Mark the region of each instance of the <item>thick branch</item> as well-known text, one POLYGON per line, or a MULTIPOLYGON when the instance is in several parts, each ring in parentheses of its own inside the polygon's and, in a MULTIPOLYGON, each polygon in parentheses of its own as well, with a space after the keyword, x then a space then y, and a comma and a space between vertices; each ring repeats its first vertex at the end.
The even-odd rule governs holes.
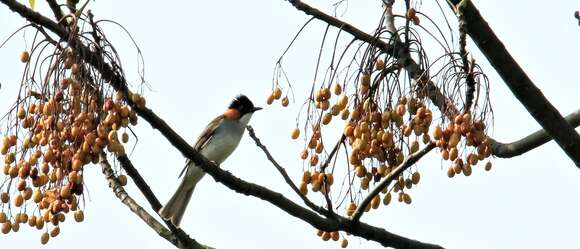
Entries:
POLYGON ((413 165, 421 158, 429 152, 435 147, 435 143, 431 142, 421 150, 407 157, 405 161, 400 165, 388 174, 367 196, 359 205, 352 217, 352 222, 358 222, 363 214, 366 208, 375 196, 377 195, 395 179, 407 169, 413 165))
POLYGON ((121 185, 115 175, 113 170, 108 162, 104 153, 104 152, 99 155, 99 163, 102 169, 102 172, 107 180, 116 197, 149 226, 161 236, 177 247, 178 244, 176 237, 167 229, 131 198, 121 185))
POLYGON ((55 19, 58 21, 60 21, 63 17, 62 9, 61 9, 59 4, 55 1, 57 0, 47 0, 48 3, 55 16, 55 19))
MULTIPOLYGON (((517 156, 527 152, 548 142, 553 139, 545 130, 541 129, 517 141, 510 143, 503 143, 493 140, 492 143, 492 155, 502 158, 509 158, 517 156)), ((572 127, 576 127, 580 126, 580 109, 566 116, 566 120, 572 127)))
POLYGON ((507 50, 503 44, 480 14, 480 13, 470 0, 449 0, 452 4, 456 5, 462 2, 463 7, 463 13, 467 27, 467 32, 516 97, 524 106, 532 116, 557 143, 573 161, 577 167, 580 167, 580 136, 574 129, 562 116, 559 112, 547 99, 531 80, 507 50))

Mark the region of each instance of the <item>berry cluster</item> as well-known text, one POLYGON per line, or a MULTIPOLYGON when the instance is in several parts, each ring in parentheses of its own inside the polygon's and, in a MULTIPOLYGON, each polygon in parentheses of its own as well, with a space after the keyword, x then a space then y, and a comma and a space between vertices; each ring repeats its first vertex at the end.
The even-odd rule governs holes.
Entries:
MULTIPOLYGON (((122 92, 114 92, 101 85, 94 84, 87 75, 85 66, 77 60, 73 49, 67 48, 60 54, 54 66, 61 69, 53 71, 52 78, 39 87, 35 84, 22 84, 28 91, 27 96, 20 96, 15 108, 9 114, 9 126, 0 151, 4 158, 3 172, 6 179, 0 187, 1 210, 0 215, 1 230, 3 234, 19 231, 20 224, 25 223, 40 230, 45 230, 41 237, 41 243, 46 244, 50 237, 56 237, 60 232, 59 224, 65 221, 66 214, 74 213, 74 220, 81 223, 84 219, 84 214, 79 205, 83 195, 84 185, 83 175, 84 167, 90 163, 97 163, 100 155, 107 151, 116 155, 125 155, 125 148, 123 144, 129 141, 128 127, 137 123, 137 113, 127 105, 122 92)), ((145 99, 137 94, 127 94, 139 109, 145 107, 145 99)), ((29 63, 30 56, 29 52, 23 52, 19 59, 24 63, 29 63)), ((126 176, 122 175, 117 179, 124 185, 127 181, 126 176)))

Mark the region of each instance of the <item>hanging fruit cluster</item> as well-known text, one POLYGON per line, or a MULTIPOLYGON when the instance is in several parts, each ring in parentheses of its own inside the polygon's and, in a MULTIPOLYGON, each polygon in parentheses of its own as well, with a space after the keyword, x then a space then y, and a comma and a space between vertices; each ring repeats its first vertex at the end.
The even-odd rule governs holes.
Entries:
MULTIPOLYGON (((83 177, 84 169, 89 163, 97 163, 100 154, 107 151, 116 155, 125 155, 125 148, 123 144, 129 141, 128 126, 137 124, 137 115, 126 103, 123 93, 110 90, 104 83, 96 84, 89 75, 88 66, 83 64, 77 57, 73 49, 67 48, 55 56, 54 70, 49 72, 45 82, 40 85, 24 82, 22 88, 27 91, 27 96, 19 96, 16 108, 9 113, 8 128, 0 151, 4 158, 3 172, 5 179, 0 187, 1 206, 0 219, 2 233, 18 232, 21 224, 26 224, 44 232, 41 237, 41 243, 46 244, 50 237, 56 237, 60 232, 59 224, 65 221, 67 214, 73 213, 74 220, 81 223, 84 219, 84 214, 79 204, 83 197, 84 183, 83 177)), ((137 94, 128 93, 137 107, 144 107, 145 99, 137 94)), ((20 58, 23 63, 30 62, 30 53, 23 52, 20 58)))
MULTIPOLYGON (((290 133, 290 138, 296 140, 303 137, 304 146, 298 155, 303 161, 303 170, 298 189, 304 195, 320 192, 327 208, 345 209, 346 216, 358 219, 361 213, 376 209, 382 205, 390 205, 394 198, 408 205, 413 203, 410 191, 420 183, 421 175, 416 164, 418 159, 434 148, 438 148, 444 160, 449 160, 453 162, 447 173, 451 176, 462 172, 467 176, 472 173, 471 167, 491 156, 491 142, 486 133, 487 114, 492 112, 489 99, 489 82, 473 59, 465 72, 460 72, 458 53, 451 51, 434 60, 429 60, 428 54, 423 48, 421 34, 424 30, 416 29, 424 15, 415 9, 412 2, 406 1, 406 12, 401 15, 393 15, 393 6, 387 3, 381 19, 381 24, 372 35, 375 40, 362 42, 351 41, 340 53, 336 51, 342 29, 338 31, 334 44, 327 46, 326 41, 329 30, 325 31, 318 55, 313 84, 309 86, 310 92, 290 133), (403 16, 404 24, 397 28, 394 21, 403 16), (336 143, 329 140, 341 136, 336 143), (326 47, 333 47, 330 56, 326 47), (334 147, 326 146, 331 141, 334 147), (465 110, 460 116, 458 110, 465 110)), ((279 80, 285 81, 292 87, 281 62, 287 49, 277 62, 274 71, 275 83, 266 103, 271 104, 283 95, 279 80)), ((318 235, 324 240, 338 240, 339 232, 319 231, 318 235)), ((442 44, 447 43, 447 39, 431 36, 442 44)), ((484 169, 490 170, 492 163, 488 160, 484 169)), ((348 243, 345 239, 343 248, 348 243)))
MULTIPOLYGON (((492 151, 491 142, 485 133, 485 123, 481 120, 473 120, 472 115, 469 113, 459 114, 454 117, 453 121, 449 123, 445 129, 438 126, 434 129, 433 134, 437 146, 441 151, 441 155, 444 160, 450 160, 452 164, 447 171, 447 175, 451 178, 458 174, 462 173, 466 176, 470 176, 472 172, 472 166, 477 165, 479 161, 483 161, 490 156, 492 151), (461 148, 459 145, 462 140, 464 140, 465 146, 473 148, 471 153, 463 153, 464 155, 460 152, 461 148)), ((488 159, 485 166, 485 170, 488 171, 491 169, 491 163, 488 159)))
MULTIPOLYGON (((383 180, 394 179, 374 197, 363 210, 379 209, 381 203, 388 206, 395 196, 399 202, 410 205, 413 201, 409 190, 420 183, 421 175, 416 167, 410 168, 397 175, 391 174, 411 155, 419 151, 423 144, 435 144, 440 150, 443 158, 454 162, 448 173, 453 175, 462 172, 467 176, 471 174, 471 166, 491 155, 490 141, 485 132, 486 126, 484 120, 474 120, 469 112, 454 117, 443 130, 440 125, 446 123, 449 113, 441 113, 440 124, 433 124, 434 114, 425 97, 413 88, 402 88, 397 81, 388 80, 388 74, 398 74, 393 71, 388 71, 393 65, 387 65, 375 55, 356 79, 353 89, 344 84, 323 85, 311 94, 306 129, 293 128, 289 137, 295 140, 305 133, 305 146, 300 153, 300 157, 307 166, 304 170, 300 182, 299 189, 302 194, 307 195, 309 191, 322 193, 326 198, 331 198, 331 188, 335 181, 335 165, 337 161, 337 151, 343 144, 347 151, 348 176, 345 197, 351 196, 344 208, 347 216, 353 216, 365 196, 360 194, 364 191, 370 191, 383 180), (324 127, 331 129, 333 120, 339 120, 343 128, 340 141, 331 151, 325 148, 322 136, 324 127), (386 86, 379 90, 381 85, 386 86)), ((281 97, 282 90, 277 85, 267 99, 268 104, 281 97)), ((338 232, 328 232, 320 231, 319 235, 324 241, 338 236, 338 232)), ((486 165, 486 171, 492 167, 489 160, 486 165)))
MULTIPOLYGON (((329 240, 335 241, 339 241, 340 239, 340 235, 338 231, 334 231, 330 232, 327 231, 317 230, 317 236, 321 238, 324 241, 331 241, 329 240)), ((348 240, 345 238, 343 238, 340 242, 341 249, 342 248, 346 248, 348 245, 348 240)))

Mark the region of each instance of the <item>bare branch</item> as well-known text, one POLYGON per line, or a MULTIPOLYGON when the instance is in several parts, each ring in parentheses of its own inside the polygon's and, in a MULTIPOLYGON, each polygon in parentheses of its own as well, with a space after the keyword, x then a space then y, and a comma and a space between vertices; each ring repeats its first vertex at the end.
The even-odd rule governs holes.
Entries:
POLYGON ((296 186, 288 175, 284 168, 279 165, 267 149, 256 136, 254 131, 251 126, 247 126, 247 129, 251 138, 255 141, 256 145, 261 149, 262 149, 269 161, 273 164, 283 177, 285 181, 302 200, 309 207, 320 214, 327 216, 331 213, 329 212, 330 211, 318 206, 310 201, 306 196, 301 193, 297 186, 296 186))
POLYGON ((176 237, 167 229, 138 204, 137 204, 133 198, 131 198, 121 185, 115 175, 113 170, 107 160, 104 152, 99 155, 99 164, 102 168, 102 172, 109 184, 109 186, 113 191, 116 197, 147 224, 150 227, 161 236, 177 247, 178 244, 176 237))
POLYGON ((51 9, 52 10, 56 20, 59 21, 63 18, 63 14, 59 4, 55 1, 57 0, 47 0, 48 3, 51 9))
MULTIPOLYGON (((154 211, 158 212, 161 209, 162 205, 157 198, 149 186, 145 181, 129 159, 126 155, 116 157, 127 174, 133 181, 138 188, 145 197, 150 204, 154 211)), ((172 233, 176 236, 178 240, 177 246, 180 248, 205 248, 207 249, 212 248, 204 245, 199 244, 195 239, 190 238, 188 234, 184 232, 181 228, 176 227, 169 221, 163 220, 172 233)))
POLYGON ((375 196, 377 195, 395 179, 402 173, 407 169, 413 165, 421 158, 429 152, 435 147, 435 142, 430 142, 421 150, 413 154, 408 156, 404 162, 392 171, 369 193, 365 199, 361 202, 353 215, 352 220, 355 223, 359 221, 364 212, 366 208, 375 196))
MULTIPOLYGON (((541 129, 517 141, 510 143, 503 143, 493 140, 492 141, 492 155, 502 158, 509 158, 517 156, 527 152, 548 142, 553 138, 543 129, 541 129)), ((580 109, 566 116, 566 120, 572 127, 576 127, 580 126, 580 109)))
MULTIPOLYGON (((456 6, 461 3, 468 33, 475 43, 504 81, 515 96, 524 106, 531 115, 558 144, 574 162, 576 166, 580 168, 580 136, 568 122, 564 118, 560 113, 547 99, 531 80, 507 50, 501 41, 490 27, 470 0, 450 0, 449 2, 456 6)), ((451 6, 455 11, 455 6, 451 6)))

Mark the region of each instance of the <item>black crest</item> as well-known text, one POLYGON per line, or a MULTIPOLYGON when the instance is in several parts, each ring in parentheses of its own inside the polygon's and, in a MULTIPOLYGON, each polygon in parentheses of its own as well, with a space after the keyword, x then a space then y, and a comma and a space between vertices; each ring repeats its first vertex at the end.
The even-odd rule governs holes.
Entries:
POLYGON ((255 111, 255 108, 253 104, 248 97, 242 94, 240 94, 232 101, 229 107, 231 109, 236 109, 242 113, 243 114, 255 111))

